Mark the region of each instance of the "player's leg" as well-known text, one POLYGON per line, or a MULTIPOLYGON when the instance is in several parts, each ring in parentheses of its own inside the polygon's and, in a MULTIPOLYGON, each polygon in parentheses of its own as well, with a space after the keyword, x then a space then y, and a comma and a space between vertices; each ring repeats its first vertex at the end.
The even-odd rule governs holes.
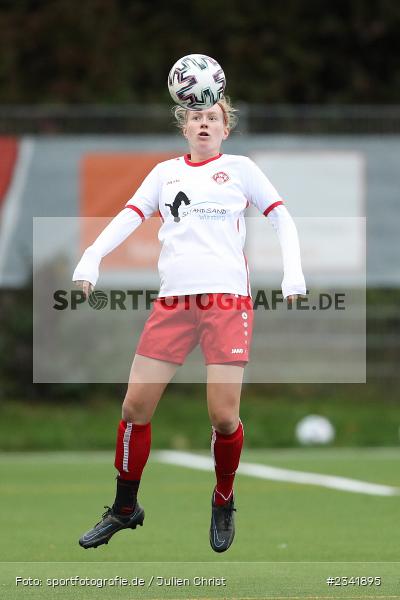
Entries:
POLYGON ((233 487, 235 475, 239 464, 243 441, 243 427, 239 417, 240 399, 244 368, 240 366, 235 366, 223 364, 219 365, 214 364, 207 367, 207 401, 209 415, 212 427, 211 448, 215 466, 216 484, 212 498, 212 517, 210 531, 210 542, 213 549, 218 552, 222 552, 228 549, 232 542, 235 534, 234 519, 234 502, 233 487))
POLYGON ((123 529, 130 528, 135 529, 137 525, 143 525, 144 512, 137 501, 137 495, 142 473, 149 455, 151 442, 151 426, 150 422, 159 401, 168 383, 175 373, 178 365, 142 356, 136 355, 132 365, 127 392, 123 403, 122 416, 118 429, 115 459, 115 465, 118 471, 116 495, 113 506, 104 513, 100 522, 93 528, 84 534, 79 541, 80 545, 85 548, 94 547, 107 543, 114 533, 123 529))
POLYGON ((213 549, 219 553, 228 549, 234 539, 234 511, 233 484, 243 444, 243 428, 239 416, 240 398, 244 367, 249 359, 253 318, 252 298, 235 294, 208 294, 206 298, 199 298, 198 316, 201 346, 207 367, 207 398, 209 414, 212 427, 212 451, 215 463, 216 483, 212 498, 212 514, 210 530, 210 542, 213 549))
POLYGON ((137 353, 132 365, 128 388, 122 409, 122 419, 119 425, 116 450, 115 465, 119 473, 117 480, 117 492, 113 508, 120 514, 130 514, 134 509, 142 472, 149 456, 151 440, 151 419, 164 389, 195 344, 196 334, 190 310, 186 310, 185 297, 173 297, 171 298, 159 298, 154 302, 152 312, 145 326, 137 347, 137 353))
POLYGON ((164 361, 154 359, 136 354, 134 359, 130 374, 128 387, 122 407, 122 417, 118 428, 115 458, 115 466, 118 471, 116 496, 113 507, 116 512, 123 515, 132 513, 135 507, 140 480, 150 452, 151 440, 151 420, 161 397, 167 385, 176 372, 178 365, 164 361))
POLYGON ((224 365, 207 365, 207 401, 210 420, 212 427, 212 453, 215 464, 216 479, 215 500, 216 504, 222 505, 228 502, 232 495, 234 478, 239 463, 243 442, 243 427, 239 417, 240 399, 242 382, 244 369, 240 366, 224 365))

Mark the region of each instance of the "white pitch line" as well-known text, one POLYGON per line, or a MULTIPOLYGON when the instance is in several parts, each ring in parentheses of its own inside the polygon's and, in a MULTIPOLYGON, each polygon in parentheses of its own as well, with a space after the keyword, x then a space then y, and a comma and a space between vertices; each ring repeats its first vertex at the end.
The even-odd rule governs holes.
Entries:
MULTIPOLYGON (((349 492, 380 496, 395 496, 400 495, 400 488, 379 484, 375 484, 354 479, 346 478, 337 476, 298 471, 273 467, 261 464, 247 463, 241 463, 238 470, 239 474, 268 480, 289 482, 303 484, 315 485, 349 492)), ((207 471, 214 471, 214 466, 213 462, 210 458, 186 452, 176 451, 159 451, 153 453, 153 457, 160 462, 195 469, 207 471)))
POLYGON ((3 282, 5 268, 7 264, 7 258, 9 251, 9 245, 14 238, 14 234, 20 210, 21 200, 33 154, 34 148, 34 141, 30 138, 23 138, 20 143, 18 155, 10 187, 6 196, 4 203, 0 225, 0 286, 3 282))

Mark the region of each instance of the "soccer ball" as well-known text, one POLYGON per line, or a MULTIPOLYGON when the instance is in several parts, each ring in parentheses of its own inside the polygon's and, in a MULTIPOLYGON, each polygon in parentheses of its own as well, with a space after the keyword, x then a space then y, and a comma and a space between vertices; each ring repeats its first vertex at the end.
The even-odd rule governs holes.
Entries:
POLYGON ((295 432, 297 440, 303 445, 310 445, 317 444, 321 445, 328 444, 334 440, 335 434, 335 429, 329 420, 325 417, 317 415, 308 415, 302 419, 297 423, 295 432))
POLYGON ((191 110, 203 110, 212 107, 219 99, 223 97, 226 83, 224 72, 218 62, 212 58, 201 54, 191 54, 179 59, 173 66, 170 71, 168 77, 168 87, 171 97, 176 103, 185 108, 191 110))

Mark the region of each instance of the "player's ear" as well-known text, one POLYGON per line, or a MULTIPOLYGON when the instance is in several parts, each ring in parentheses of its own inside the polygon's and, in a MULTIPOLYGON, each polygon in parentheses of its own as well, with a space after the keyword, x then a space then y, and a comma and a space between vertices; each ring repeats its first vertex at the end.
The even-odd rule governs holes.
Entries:
POLYGON ((225 126, 224 129, 223 140, 225 140, 229 137, 230 131, 230 129, 229 128, 225 126))
POLYGON ((187 140, 187 132, 188 114, 188 110, 186 110, 185 115, 184 122, 182 128, 182 134, 187 140))

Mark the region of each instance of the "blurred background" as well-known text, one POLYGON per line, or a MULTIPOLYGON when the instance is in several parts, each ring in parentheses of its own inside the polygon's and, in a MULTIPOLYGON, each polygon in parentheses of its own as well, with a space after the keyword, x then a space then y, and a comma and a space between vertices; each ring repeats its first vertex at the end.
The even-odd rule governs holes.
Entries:
MULTIPOLYGON (((270 177, 279 189, 291 188, 288 206, 298 183, 300 200, 293 216, 322 216, 305 204, 309 191, 332 206, 339 205, 345 218, 347 202, 350 216, 367 217, 366 277, 367 383, 296 383, 246 384, 241 408, 248 448, 298 446, 295 430, 300 419, 312 413, 328 418, 337 434, 323 439, 337 446, 398 446, 400 421, 400 320, 399 313, 400 259, 398 230, 400 223, 400 68, 395 50, 400 24, 400 5, 395 0, 367 3, 360 1, 330 3, 291 1, 284 3, 235 0, 197 3, 106 0, 51 0, 47 1, 21 0, 0 3, 0 450, 113 449, 120 407, 125 391, 125 384, 92 384, 32 383, 32 217, 111 217, 135 189, 136 182, 161 158, 184 153, 186 147, 173 126, 166 77, 175 60, 188 53, 204 53, 217 59, 225 70, 228 94, 239 110, 240 124, 224 149, 228 152, 280 159, 282 166, 270 177), (326 158, 322 172, 315 162, 308 165, 314 176, 291 180, 291 174, 304 156, 326 158), (343 161, 336 177, 328 168, 339 158, 343 161), (102 185, 116 184, 106 191, 111 204, 101 199, 102 185), (102 168, 118 159, 104 180, 102 168), (343 181, 342 173, 355 175, 343 181)), ((204 385, 172 384, 161 402, 153 426, 155 448, 207 448, 209 443, 204 385)), ((340 249, 340 231, 332 242, 340 249)), ((130 356, 122 356, 129 366, 130 356)))

